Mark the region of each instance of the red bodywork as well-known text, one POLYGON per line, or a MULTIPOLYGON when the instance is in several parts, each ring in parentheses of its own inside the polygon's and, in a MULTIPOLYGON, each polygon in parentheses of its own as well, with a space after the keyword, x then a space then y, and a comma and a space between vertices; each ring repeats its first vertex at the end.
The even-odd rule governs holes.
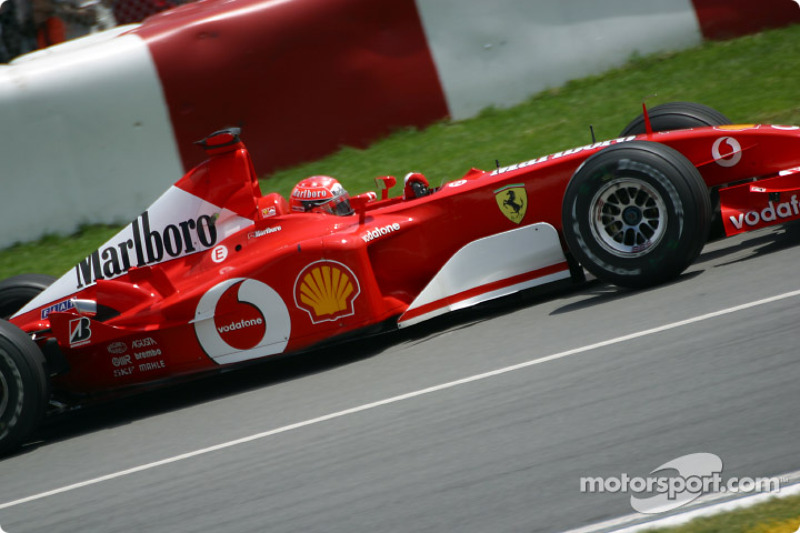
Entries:
POLYGON ((41 347, 56 342, 69 368, 52 380, 55 389, 71 393, 92 393, 215 369, 227 364, 301 350, 340 336, 385 323, 409 323, 538 284, 570 277, 561 235, 561 198, 571 177, 586 158, 608 146, 637 139, 663 143, 681 152, 698 168, 709 187, 719 190, 727 234, 799 218, 800 173, 790 169, 800 167, 800 128, 778 126, 725 126, 645 135, 596 143, 490 171, 473 170, 424 197, 407 200, 399 197, 357 202, 357 214, 343 217, 313 213, 289 213, 284 199, 275 194, 262 195, 248 152, 238 139, 207 147, 209 159, 190 172, 122 232, 84 260, 10 320, 32 335, 41 347), (531 254, 539 263, 520 268, 522 235, 541 248, 531 254))

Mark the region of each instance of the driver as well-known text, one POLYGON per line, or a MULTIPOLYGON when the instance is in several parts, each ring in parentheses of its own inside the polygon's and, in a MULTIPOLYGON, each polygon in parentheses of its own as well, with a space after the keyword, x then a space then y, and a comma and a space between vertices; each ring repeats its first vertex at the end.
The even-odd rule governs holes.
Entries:
POLYGON ((333 177, 322 175, 317 175, 301 180, 293 189, 290 196, 290 206, 292 212, 322 212, 342 216, 353 214, 353 210, 350 204, 350 196, 341 184, 333 177))

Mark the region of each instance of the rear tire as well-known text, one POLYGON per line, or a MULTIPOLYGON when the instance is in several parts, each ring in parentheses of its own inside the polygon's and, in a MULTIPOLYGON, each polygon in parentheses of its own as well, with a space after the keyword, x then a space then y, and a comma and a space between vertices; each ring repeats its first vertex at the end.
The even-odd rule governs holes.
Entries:
MULTIPOLYGON (((688 102, 670 102, 653 107, 648 113, 653 131, 657 132, 695 128, 700 127, 728 125, 732 123, 724 114, 706 105, 688 102)), ((720 210, 718 193, 712 191, 712 209, 711 228, 709 234, 709 240, 716 240, 726 236, 720 210)), ((640 114, 637 118, 630 122, 626 128, 622 131, 621 136, 637 135, 647 133, 643 114, 640 114)))
POLYGON ((38 425, 44 416, 49 400, 48 381, 44 358, 37 346, 26 333, 7 321, 0 319, 0 456, 18 447, 38 425))
POLYGON ((52 276, 41 274, 22 274, 0 281, 0 319, 7 319, 13 315, 26 304, 48 287, 54 282, 56 278, 52 276))
MULTIPOLYGON (((648 110, 651 125, 654 132, 687 129, 701 127, 727 125, 732 123, 725 115, 708 106, 689 102, 671 102, 656 106, 648 110)), ((646 133, 644 114, 640 114, 622 130, 620 137, 642 134, 646 133)))
POLYGON ((708 192, 698 171, 683 155, 668 146, 646 141, 634 141, 609 147, 588 158, 571 179, 564 194, 562 209, 562 225, 564 237, 570 252, 588 270, 601 279, 623 287, 640 288, 663 283, 680 275, 698 256, 708 236, 711 211, 708 192))

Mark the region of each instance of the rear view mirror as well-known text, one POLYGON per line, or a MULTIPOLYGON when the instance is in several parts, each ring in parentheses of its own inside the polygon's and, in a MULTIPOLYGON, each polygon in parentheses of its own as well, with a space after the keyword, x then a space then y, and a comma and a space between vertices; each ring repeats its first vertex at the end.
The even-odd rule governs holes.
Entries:
POLYGON ((389 190, 396 185, 397 181, 394 176, 383 176, 377 177, 375 179, 376 188, 381 191, 381 200, 386 200, 389 195, 389 190))

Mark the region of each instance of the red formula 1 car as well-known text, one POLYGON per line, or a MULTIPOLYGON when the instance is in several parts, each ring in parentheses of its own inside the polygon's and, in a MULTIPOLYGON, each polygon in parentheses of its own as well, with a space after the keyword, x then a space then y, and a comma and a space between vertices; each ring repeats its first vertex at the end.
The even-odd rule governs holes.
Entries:
POLYGON ((583 266, 599 278, 622 286, 643 287, 675 278, 699 255, 713 225, 726 235, 800 218, 800 127, 730 124, 720 113, 698 104, 675 103, 658 106, 632 122, 618 139, 599 142, 489 171, 475 170, 434 190, 406 186, 402 196, 389 197, 394 177, 378 178, 382 198, 352 198, 354 213, 343 216, 313 212, 291 213, 280 194, 262 195, 247 151, 234 129, 217 132, 202 143, 210 158, 187 174, 122 231, 54 282, 26 274, 0 282, 0 322, 0 452, 14 448, 37 425, 52 399, 70 403, 96 394, 208 371, 258 358, 299 351, 329 340, 381 326, 402 327, 524 289, 581 276, 583 266))

